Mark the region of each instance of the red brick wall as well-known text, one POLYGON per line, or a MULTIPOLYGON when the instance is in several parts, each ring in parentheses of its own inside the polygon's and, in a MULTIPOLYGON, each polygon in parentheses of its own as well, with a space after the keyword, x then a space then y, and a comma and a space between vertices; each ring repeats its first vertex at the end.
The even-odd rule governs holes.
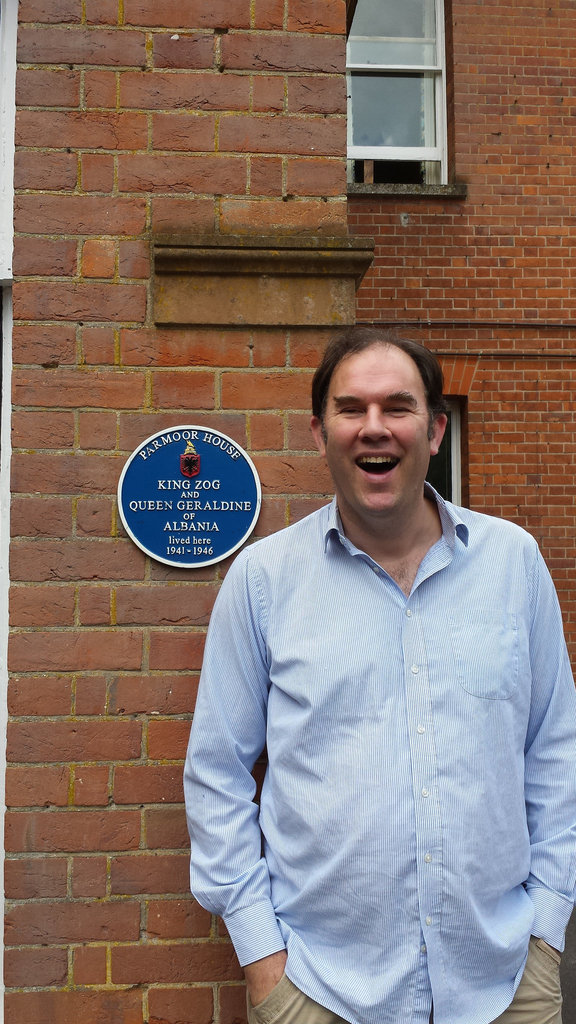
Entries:
POLYGON ((231 1024, 244 1019, 241 973, 222 927, 189 898, 181 771, 209 613, 226 564, 187 572, 149 561, 123 533, 115 504, 115 488, 125 459, 144 438, 168 425, 186 422, 212 425, 250 450, 260 473, 265 498, 256 536, 278 529, 323 502, 330 485, 312 452, 308 426, 308 382, 326 336, 323 330, 265 328, 157 330, 152 319, 151 239, 160 232, 346 232, 343 1, 195 0, 20 0, 15 231, 11 615, 6 843, 7 938, 6 975, 8 1024, 97 1020, 114 1024, 231 1024))
POLYGON ((377 237, 375 264, 359 290, 358 319, 399 324, 404 334, 431 343, 440 354, 466 353, 474 371, 464 388, 452 392, 467 397, 469 475, 466 494, 470 506, 512 518, 530 530, 541 543, 559 589, 572 649, 576 654, 576 598, 573 569, 576 556, 574 394, 576 382, 572 207, 576 186, 576 159, 569 128, 575 101, 576 9, 573 4, 527 0, 521 4, 452 0, 455 180, 467 186, 466 199, 356 197, 350 201, 350 231, 377 237))

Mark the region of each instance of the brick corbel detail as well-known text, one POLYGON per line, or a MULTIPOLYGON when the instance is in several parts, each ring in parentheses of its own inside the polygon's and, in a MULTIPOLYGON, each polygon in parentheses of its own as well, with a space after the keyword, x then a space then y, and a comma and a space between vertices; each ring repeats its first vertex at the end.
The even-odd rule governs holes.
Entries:
POLYGON ((269 326, 335 326, 351 324, 355 322, 355 292, 372 261, 374 244, 371 238, 344 236, 214 236, 156 238, 154 248, 154 320, 158 325, 269 326))

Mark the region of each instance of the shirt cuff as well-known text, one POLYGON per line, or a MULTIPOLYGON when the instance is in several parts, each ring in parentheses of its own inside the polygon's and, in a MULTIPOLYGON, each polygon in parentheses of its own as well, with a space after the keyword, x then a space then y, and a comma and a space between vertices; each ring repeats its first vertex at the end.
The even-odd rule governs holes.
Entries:
POLYGON ((241 967, 286 948, 281 934, 272 904, 267 902, 261 902, 254 905, 240 909, 224 919, 241 967))
POLYGON ((573 903, 565 897, 543 886, 527 883, 526 890, 532 902, 534 909, 534 918, 531 931, 537 937, 542 938, 550 945, 561 952, 565 949, 565 931, 570 919, 573 907, 573 903))

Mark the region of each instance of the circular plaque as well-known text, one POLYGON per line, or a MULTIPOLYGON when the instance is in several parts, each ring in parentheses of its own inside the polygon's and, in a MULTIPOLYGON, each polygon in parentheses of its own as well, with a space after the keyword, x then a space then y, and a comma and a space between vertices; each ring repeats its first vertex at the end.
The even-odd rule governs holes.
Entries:
POLYGON ((254 529, 261 506, 261 487, 255 466, 245 451, 224 433, 204 427, 187 425, 171 427, 148 437, 132 454, 124 467, 118 486, 119 513, 127 533, 144 552, 160 562, 184 568, 197 568, 221 561, 240 547, 254 529))

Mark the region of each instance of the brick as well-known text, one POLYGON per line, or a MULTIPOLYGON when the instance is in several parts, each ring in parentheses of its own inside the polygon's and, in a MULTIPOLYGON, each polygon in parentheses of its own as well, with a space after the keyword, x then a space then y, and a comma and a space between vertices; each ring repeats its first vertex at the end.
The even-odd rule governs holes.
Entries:
POLYGON ((107 859, 102 856, 95 855, 91 856, 78 856, 73 858, 71 893, 73 897, 97 898, 105 896, 107 888, 107 859))
POLYGON ((44 317, 54 320, 134 321, 143 323, 146 312, 146 293, 144 287, 139 285, 82 283, 77 284, 26 282, 17 282, 13 289, 14 314, 17 318, 28 319, 40 319, 44 317))
POLYGON ((133 278, 148 279, 150 275, 150 249, 148 243, 141 241, 126 241, 119 244, 119 273, 122 278, 133 278))
POLYGON ((222 404, 224 408, 270 409, 309 408, 310 383, 307 377, 293 373, 279 373, 251 372, 245 373, 223 372, 222 377, 222 404))
POLYGON ((72 904, 60 903, 14 906, 8 913, 6 919, 6 937, 9 945, 43 943, 102 941, 130 941, 137 937, 139 929, 139 910, 137 906, 126 903, 108 903, 93 901, 84 903, 76 902, 72 904))
POLYGON ((251 349, 253 344, 251 333, 247 331, 229 332, 220 329, 210 330, 179 330, 176 336, 173 331, 139 329, 135 330, 126 329, 121 331, 120 339, 121 353, 121 361, 124 366, 184 366, 249 366, 251 349))
POLYGON ((240 985, 222 985, 219 989, 220 1013, 220 1024, 246 1024, 247 1020, 246 997, 246 990, 244 984, 240 985))
POLYGON ((346 114, 346 81, 343 75, 335 76, 289 76, 287 84, 287 95, 288 111, 293 114, 346 114))
POLYGON ((182 370, 159 372, 152 373, 152 394, 153 404, 156 408, 185 409, 212 409, 214 405, 215 378, 213 373, 196 370, 182 370))
POLYGON ((346 5, 345 0, 289 0, 286 28, 290 31, 318 33, 331 33, 344 35, 346 28, 346 5))
POLYGON ((129 631, 85 630, 81 631, 42 632, 14 634, 9 642, 9 665, 12 671, 78 671, 94 669, 112 671, 120 669, 140 669, 142 657, 142 639, 139 633, 129 631))
POLYGON ((83 192, 96 192, 107 193, 112 191, 114 187, 114 158, 112 154, 92 153, 81 154, 80 163, 81 168, 80 175, 81 187, 83 192))
POLYGON ((346 193, 346 172, 343 160, 299 159, 287 161, 287 192, 299 195, 317 195, 336 196, 346 193))
POLYGON ((183 634, 174 633, 170 635, 160 632, 152 632, 150 642, 149 666, 152 671, 162 670, 171 671, 183 670, 190 671, 201 667, 205 639, 204 634, 197 634, 193 633, 183 634))
MULTIPOLYGON (((182 765, 154 765, 125 766, 117 765, 115 772, 113 796, 115 803, 119 805, 142 803, 181 803, 183 799, 182 778, 182 765)), ((183 757, 182 743, 179 750, 170 754, 170 758, 183 757)), ((189 733, 189 726, 184 722, 184 732, 189 733)))
POLYGON ((207 986, 202 987, 150 989, 148 1002, 150 1015, 149 1024, 212 1024, 213 1018, 213 993, 211 988, 207 986))
POLYGON ((138 991, 92 991, 88 990, 44 991, 36 991, 8 993, 6 997, 6 1012, 9 1020, 24 1021, 28 1024, 46 1024, 47 1020, 58 1021, 58 1024, 76 1024, 83 1020, 113 1021, 117 1024, 143 1024, 142 1005, 142 997, 138 991))
POLYGON ((327 202, 317 200, 293 199, 286 201, 226 199, 221 201, 220 229, 224 234, 231 233, 250 234, 254 229, 254 224, 259 224, 261 231, 294 231, 303 232, 309 230, 319 234, 343 234, 346 230, 346 204, 344 200, 327 202))
POLYGON ((138 853, 134 855, 113 857, 111 863, 111 891, 114 895, 159 894, 187 894, 189 889, 189 854, 138 853))
POLYGON ((82 273, 84 277, 93 278, 110 278, 114 276, 116 256, 116 243, 111 239, 88 239, 82 245, 82 273))
POLYGON ((4 863, 5 892, 6 898, 14 900, 18 899, 53 898, 66 896, 67 886, 67 859, 62 857, 33 857, 14 860, 8 859, 4 863))
MULTIPOLYGON (((148 437, 161 430, 165 430, 179 425, 204 426, 208 429, 215 429, 225 433, 242 446, 246 445, 246 436, 245 415, 233 412, 227 413, 198 411, 189 404, 183 413, 168 412, 147 414, 129 413, 120 415, 120 435, 119 446, 121 450, 131 452, 148 437), (179 423, 174 422, 177 416, 179 423)), ((189 580, 189 572, 185 571, 183 579, 189 580)), ((195 570, 195 579, 199 579, 195 570)), ((207 578, 212 578, 211 572, 207 578)), ((170 574, 170 579, 175 578, 170 574)))
POLYGON ((190 675, 183 676, 162 674, 157 676, 119 676, 112 681, 110 695, 110 712, 118 714, 186 714, 192 712, 194 708, 198 683, 198 678, 190 675))
POLYGON ((147 925, 146 930, 149 937, 155 939, 199 938, 210 936, 211 926, 211 914, 202 908, 194 899, 188 897, 183 900, 151 900, 148 904, 147 925))
MULTIPOLYGON (((51 810, 34 812, 9 812, 6 821, 6 848, 9 852, 44 853, 79 852, 99 852, 138 849, 140 826, 139 812, 128 810, 81 811, 77 810, 51 810)), ((90 929, 82 936, 81 921, 77 921, 78 935, 84 938, 97 937, 90 929)), ((19 941, 44 941, 40 938, 21 937, 19 941)), ((44 921, 48 928, 49 914, 43 915, 39 925, 44 921)), ((51 941, 58 941, 55 933, 51 941)))
POLYGON ((189 840, 184 809, 182 806, 171 805, 166 807, 154 807, 145 809, 144 814, 146 839, 148 849, 176 849, 189 850, 189 840))
POLYGON ((85 766, 75 767, 74 776, 74 784, 73 801, 75 806, 107 806, 109 797, 109 780, 110 770, 108 766, 85 766))
POLYGON ((96 985, 105 985, 107 968, 106 961, 106 948, 102 946, 83 946, 74 950, 73 957, 73 973, 74 983, 79 986, 96 985))
MULTIPOLYGON (((112 450, 116 447, 117 414, 113 412, 93 412, 85 411, 78 414, 78 424, 79 447, 85 451, 112 450)), ((110 515, 107 519, 108 533, 110 525, 110 515)))
POLYGON ((248 108, 250 83, 246 76, 213 72, 190 75, 158 71, 152 72, 123 72, 120 83, 120 103, 123 108, 149 110, 176 110, 180 108, 188 110, 244 110, 248 108))
POLYGON ((315 451, 316 449, 310 426, 310 415, 307 413, 302 414, 296 413, 288 413, 288 447, 290 450, 307 451, 315 451))
POLYGON ((43 324, 33 325, 15 324, 13 332, 13 364, 26 363, 35 363, 47 366, 53 366, 62 363, 73 363, 75 359, 76 338, 74 328, 60 325, 43 324))
MULTIPOLYGON (((14 189, 31 189, 49 191, 57 191, 72 190, 76 187, 78 175, 78 167, 77 156, 72 153, 60 153, 30 152, 16 152, 14 166, 14 189)), ((20 239, 17 243, 17 249, 22 246, 26 239, 20 239)), ((42 119, 46 120, 46 112, 41 112, 37 116, 42 119)), ((51 240, 54 246, 57 240, 51 240)), ((35 271, 26 271, 31 274, 35 271)))
POLYGON ((109 587, 86 587, 82 586, 78 594, 78 620, 81 625, 103 626, 112 625, 111 598, 109 587))
POLYGON ((39 762, 127 760, 139 757, 141 752, 141 724, 137 722, 109 721, 93 722, 76 721, 65 722, 10 722, 8 728, 7 755, 11 762, 39 762))
POLYGON ((345 38, 315 37, 305 36, 299 33, 278 35, 259 33, 230 34, 222 38, 222 63, 224 68, 233 70, 240 69, 271 71, 305 72, 338 74, 343 74, 345 69, 345 38))
POLYGON ((138 408, 144 403, 145 382, 141 375, 124 372, 88 368, 72 369, 33 369, 17 369, 13 376, 13 397, 15 405, 47 407, 52 405, 64 408, 93 407, 108 408, 138 408))
POLYGON ((155 68, 188 69, 192 70, 208 69, 212 67, 214 62, 214 36, 210 33, 187 33, 175 35, 174 33, 155 33, 153 37, 153 62, 155 68))
MULTIPOLYGON (((45 69, 35 67, 31 68, 18 68, 16 76, 16 103, 18 107, 30 106, 37 107, 78 107, 80 99, 80 71, 64 69, 45 69)), ((22 13, 20 8, 20 17, 22 21, 22 13)))
POLYGON ((80 497, 77 504, 76 524, 78 536, 107 537, 111 535, 112 529, 113 499, 109 498, 100 498, 80 497))
POLYGON ((81 338, 83 361, 86 365, 97 366, 103 364, 115 364, 115 351, 116 337, 114 328, 110 327, 100 328, 102 327, 83 326, 81 338))
POLYGON ((252 157, 250 161, 250 195, 262 195, 276 196, 283 193, 283 162, 280 158, 270 157, 264 158, 252 157))
POLYGON ((281 450, 284 445, 284 416, 272 414, 264 413, 262 414, 254 414, 250 416, 250 431, 251 445, 254 450, 281 450))
POLYGON ((253 534, 254 539, 267 536, 267 535, 285 527, 288 524, 285 500, 264 496, 261 507, 260 515, 253 534))
POLYGON ((20 988, 28 986, 32 978, 35 986, 42 987, 62 985, 66 984, 68 973, 68 961, 66 948, 59 948, 9 949, 5 950, 4 965, 4 982, 7 988, 20 988))
POLYGON ((63 581, 76 580, 141 579, 144 571, 143 559, 137 548, 129 542, 82 539, 63 541, 49 540, 20 541, 13 543, 11 560, 13 580, 43 582, 56 579, 63 581))
POLYGON ((98 676, 83 676, 76 679, 75 698, 75 712, 79 715, 103 715, 106 711, 107 688, 106 679, 98 676))
POLYGON ((209 232, 215 228, 215 206, 213 198, 205 199, 198 199, 194 197, 182 198, 160 197, 154 196, 152 200, 152 228, 154 232, 169 234, 175 231, 180 232, 188 230, 209 232))
POLYGON ((187 747, 190 729, 190 723, 185 719, 184 721, 150 721, 148 729, 148 755, 152 760, 184 759, 187 747))
POLYGON ((71 678, 64 675, 57 675, 51 676, 46 674, 40 677, 20 677, 13 675, 9 678, 8 691, 8 709, 10 714, 16 716, 30 716, 65 715, 71 712, 71 678))
POLYGON ((285 110, 286 92, 286 84, 284 75, 269 75, 262 74, 253 76, 252 111, 269 112, 274 111, 280 113, 285 110))
POLYGON ((154 0, 124 0, 124 19, 126 25, 144 25, 152 27, 185 29, 190 28, 249 28, 248 8, 244 0, 214 0, 208 8, 203 0, 189 0, 184 7, 179 0, 164 0, 161 12, 154 0))
POLYGON ((75 596, 73 587, 63 586, 30 587, 26 586, 13 586, 10 593, 10 625, 15 626, 60 626, 73 625, 75 596))
POLYGON ((43 447, 55 449, 71 447, 74 440, 74 419, 73 412, 60 412, 52 410, 50 412, 34 411, 27 412, 15 410, 12 417, 12 442, 13 448, 34 448, 41 442, 43 447))
POLYGON ((143 946, 120 946, 112 948, 112 980, 114 984, 176 984, 200 981, 207 982, 239 979, 242 974, 232 946, 227 942, 220 943, 180 944, 170 944, 143 946))
MULTIPOLYGON (((214 156, 147 154, 133 156, 124 154, 119 157, 119 170, 118 175, 120 192, 164 192, 172 190, 178 192, 190 191, 200 193, 212 191, 218 194, 238 193, 243 194, 246 190, 246 162, 244 156, 214 156)), ((137 318, 124 317, 125 320, 137 318)))
POLYGON ((72 276, 76 270, 77 245, 73 240, 60 240, 32 238, 20 238, 15 248, 13 264, 14 274, 18 276, 32 275, 51 276, 72 276))
POLYGON ((166 625, 207 625, 216 595, 217 589, 214 585, 204 584, 192 588, 188 585, 184 584, 179 586, 156 586, 147 588, 137 587, 118 587, 116 595, 116 611, 118 624, 145 624, 152 621, 156 626, 166 625))
POLYGON ((13 536, 41 536, 64 537, 70 533, 72 525, 72 507, 69 499, 43 498, 32 496, 20 499, 17 495, 13 497, 11 511, 11 528, 13 536))
POLYGON ((19 17, 22 22, 66 23, 64 22, 77 23, 81 22, 81 6, 77 0, 20 0, 19 9, 19 17))
POLYGON ((234 115, 222 116, 219 137, 221 150, 232 152, 281 153, 309 155, 316 153, 328 156, 338 156, 343 164, 342 158, 346 151, 346 128, 344 119, 317 117, 304 118, 287 115, 271 115, 262 114, 251 116, 238 116, 234 115))
POLYGON ((53 767, 43 766, 42 768, 32 767, 21 768, 12 766, 7 767, 6 786, 6 802, 9 807, 32 807, 67 806, 69 796, 69 768, 63 764, 53 767))
POLYGON ((91 65, 144 67, 146 63, 146 45, 144 33, 126 30, 120 32, 109 29, 87 29, 74 26, 67 28, 52 27, 48 28, 21 27, 18 36, 18 61, 29 64, 54 64, 91 65))
POLYGON ((112 25, 119 23, 119 11, 118 0, 86 0, 86 24, 97 25, 103 24, 112 25))
POLYGON ((141 198, 53 195, 22 195, 15 198, 15 230, 32 234, 60 234, 64 223, 69 235, 138 234, 144 229, 146 215, 145 200, 141 198))
POLYGON ((87 69, 84 74, 84 90, 87 109, 104 108, 115 109, 117 98, 117 71, 87 69))
POLYGON ((21 111, 17 117, 16 128, 16 144, 23 146, 53 146, 55 138, 65 139, 69 147, 76 149, 88 148, 93 149, 120 150, 144 149, 147 144, 147 127, 145 115, 128 112, 64 111, 52 111, 48 117, 43 111, 21 111))
POLYGON ((215 115, 195 113, 191 114, 186 113, 166 114, 158 113, 153 116, 152 125, 153 143, 155 150, 171 150, 187 152, 213 152, 215 148, 215 115))
POLYGON ((326 468, 320 461, 317 456, 308 456, 291 455, 287 457, 276 455, 256 455, 254 459, 264 492, 296 494, 321 494, 332 495, 333 488, 329 474, 326 468))

